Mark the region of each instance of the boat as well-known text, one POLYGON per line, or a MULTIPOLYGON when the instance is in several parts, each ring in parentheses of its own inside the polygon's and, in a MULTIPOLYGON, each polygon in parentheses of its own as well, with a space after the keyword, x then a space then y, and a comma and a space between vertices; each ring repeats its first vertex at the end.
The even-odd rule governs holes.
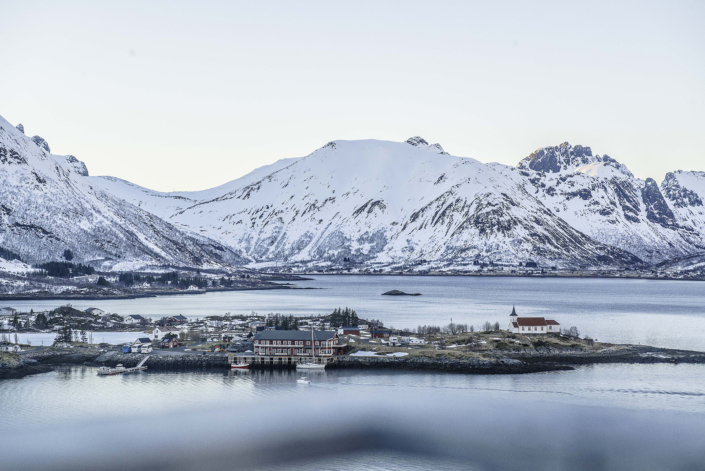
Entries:
POLYGON ((243 370, 248 369, 249 369, 249 364, 244 362, 238 363, 233 363, 235 362, 231 363, 231 369, 243 370))
POLYGON ((312 382, 305 377, 301 377, 303 378, 297 379, 297 383, 302 384, 309 384, 312 382))
POLYGON ((298 370, 325 370, 325 363, 321 363, 319 364, 315 363, 315 350, 314 333, 314 329, 311 325, 312 340, 311 347, 312 355, 311 360, 307 362, 297 363, 296 368, 298 370))

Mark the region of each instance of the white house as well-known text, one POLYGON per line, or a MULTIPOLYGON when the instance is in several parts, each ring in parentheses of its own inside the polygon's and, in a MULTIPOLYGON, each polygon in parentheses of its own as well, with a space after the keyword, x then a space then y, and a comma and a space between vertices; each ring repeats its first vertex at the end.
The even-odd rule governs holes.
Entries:
POLYGON ((127 324, 138 324, 145 320, 141 315, 129 315, 124 318, 124 323, 127 324))
POLYGON ((425 345, 425 340, 411 337, 409 340, 409 344, 412 345, 425 345))
POLYGON ((85 309, 84 313, 85 312, 89 314, 97 315, 103 317, 101 316, 105 315, 105 311, 102 310, 98 308, 90 307, 92 308, 85 309))
POLYGON ((168 334, 172 334, 178 336, 180 332, 180 330, 174 327, 168 326, 164 327, 159 326, 154 329, 153 334, 155 339, 161 339, 168 334))
POLYGON ((514 307, 510 316, 510 321, 508 331, 512 333, 527 335, 554 334, 560 334, 560 325, 557 321, 543 318, 544 317, 519 317, 516 313, 514 307))
POLYGON ((194 285, 190 285, 187 289, 187 291, 197 291, 199 290, 198 286, 194 285))
POLYGON ((3 352, 13 352, 13 353, 22 351, 21 347, 19 345, 8 343, 4 343, 0 344, 0 351, 3 352))

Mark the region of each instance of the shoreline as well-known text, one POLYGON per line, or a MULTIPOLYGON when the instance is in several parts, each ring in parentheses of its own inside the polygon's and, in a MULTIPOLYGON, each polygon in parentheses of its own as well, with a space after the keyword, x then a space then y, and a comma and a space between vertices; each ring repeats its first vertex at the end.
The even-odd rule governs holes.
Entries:
MULTIPOLYGON (((381 369, 415 371, 431 371, 451 373, 492 375, 513 374, 526 374, 542 372, 574 370, 576 366, 598 364, 705 364, 705 352, 632 345, 617 345, 615 349, 597 352, 578 351, 572 352, 553 352, 545 350, 530 353, 493 351, 481 357, 458 357, 451 353, 432 356, 360 356, 340 355, 327 365, 328 369, 381 369)), ((5 361, 0 365, 0 379, 15 378, 51 371, 55 366, 82 365, 95 367, 122 364, 126 367, 133 367, 146 356, 142 354, 124 354, 116 350, 108 350, 92 347, 70 349, 49 347, 21 354, 5 354, 5 358, 13 358, 14 366, 5 361)), ((205 369, 213 369, 225 372, 230 370, 231 357, 229 353, 161 353, 157 351, 150 354, 145 366, 154 371, 197 371, 205 369)), ((251 369, 293 369, 294 365, 251 365, 251 369)))
MULTIPOLYGON (((325 273, 319 273, 303 272, 301 273, 291 273, 291 275, 306 276, 395 276, 421 277, 425 276, 434 277, 450 277, 454 276, 467 277, 497 277, 520 278, 586 278, 609 279, 639 280, 662 281, 689 281, 700 282, 705 281, 705 277, 701 278, 681 278, 661 277, 644 275, 637 276, 598 275, 584 272, 568 273, 521 274, 501 273, 443 273, 439 272, 427 273, 406 273, 402 272, 394 273, 345 273, 341 272, 325 273)), ((272 275, 276 275, 276 272, 261 272, 261 274, 272 275)))
POLYGON ((14 295, 0 295, 0 301, 29 301, 52 300, 82 300, 93 301, 123 299, 132 299, 151 298, 163 296, 198 295, 221 292, 270 290, 289 289, 297 290, 304 289, 317 289, 315 288, 300 288, 288 283, 272 286, 252 287, 217 289, 208 289, 197 291, 165 291, 145 293, 140 293, 113 295, 104 296, 88 295, 84 296, 78 295, 54 295, 44 296, 32 294, 24 295, 20 294, 14 295))

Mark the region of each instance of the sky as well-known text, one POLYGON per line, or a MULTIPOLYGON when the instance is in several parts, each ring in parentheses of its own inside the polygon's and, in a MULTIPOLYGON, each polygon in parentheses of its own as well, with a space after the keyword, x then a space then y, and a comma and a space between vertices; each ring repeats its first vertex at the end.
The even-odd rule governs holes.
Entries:
POLYGON ((216 186, 281 158, 304 156, 335 139, 376 139, 400 141, 416 135, 441 144, 450 154, 513 165, 538 148, 567 142, 589 146, 598 154, 607 154, 628 166, 637 177, 662 180, 667 171, 705 169, 705 2, 650 1, 532 2, 371 1, 337 2, 95 1, 55 2, 3 0, 0 26, 0 114, 12 124, 23 123, 27 134, 44 136, 55 154, 72 154, 86 163, 91 175, 113 175, 159 191, 200 190, 216 186))

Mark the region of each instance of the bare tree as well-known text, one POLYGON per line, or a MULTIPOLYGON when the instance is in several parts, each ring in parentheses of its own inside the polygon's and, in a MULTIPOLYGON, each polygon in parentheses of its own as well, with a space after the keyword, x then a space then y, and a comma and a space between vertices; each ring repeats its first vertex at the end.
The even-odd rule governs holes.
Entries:
POLYGON ((493 327, 491 323, 487 321, 483 324, 483 331, 487 332, 492 331, 493 327))
POLYGON ((494 331, 499 332, 500 330, 500 326, 499 322, 495 322, 494 326, 493 327, 494 331))

